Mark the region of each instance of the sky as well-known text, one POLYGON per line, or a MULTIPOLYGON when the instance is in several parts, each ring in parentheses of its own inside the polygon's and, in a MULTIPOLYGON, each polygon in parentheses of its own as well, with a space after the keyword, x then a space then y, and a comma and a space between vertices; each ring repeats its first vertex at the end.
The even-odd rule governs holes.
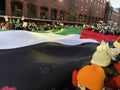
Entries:
POLYGON ((115 8, 120 8, 120 0, 108 0, 106 1, 110 1, 111 5, 115 8))

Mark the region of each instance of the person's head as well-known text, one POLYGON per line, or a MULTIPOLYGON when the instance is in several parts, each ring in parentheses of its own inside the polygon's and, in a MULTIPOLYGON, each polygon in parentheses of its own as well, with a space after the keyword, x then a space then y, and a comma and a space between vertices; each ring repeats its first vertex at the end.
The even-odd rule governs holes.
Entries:
POLYGON ((102 67, 101 67, 97 65, 93 64, 91 65, 87 65, 80 69, 78 72, 77 76, 78 86, 80 89, 81 90, 86 90, 86 88, 90 90, 102 90, 104 84, 105 76, 106 78, 105 73, 102 67))
POLYGON ((119 48, 120 50, 120 37, 119 37, 116 39, 116 42, 115 40, 113 44, 115 48, 119 48))
POLYGON ((91 62, 91 64, 96 64, 103 67, 107 67, 109 64, 110 66, 111 60, 115 60, 115 58, 120 52, 120 50, 116 48, 110 48, 108 44, 108 42, 102 41, 99 46, 97 46, 96 50, 92 57, 91 62))

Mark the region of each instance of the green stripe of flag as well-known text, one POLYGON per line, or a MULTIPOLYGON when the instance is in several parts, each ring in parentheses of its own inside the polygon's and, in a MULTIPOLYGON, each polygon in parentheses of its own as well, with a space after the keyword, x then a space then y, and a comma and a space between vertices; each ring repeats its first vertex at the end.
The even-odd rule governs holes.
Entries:
POLYGON ((72 27, 68 27, 70 28, 64 28, 56 30, 55 29, 42 31, 37 30, 33 30, 33 32, 44 33, 51 33, 63 35, 74 34, 80 34, 82 32, 82 28, 72 27))

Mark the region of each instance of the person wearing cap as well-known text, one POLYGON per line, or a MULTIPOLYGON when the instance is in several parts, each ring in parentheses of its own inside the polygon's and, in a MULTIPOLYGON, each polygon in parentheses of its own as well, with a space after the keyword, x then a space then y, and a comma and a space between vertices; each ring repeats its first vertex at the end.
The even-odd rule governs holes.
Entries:
POLYGON ((119 48, 120 50, 120 37, 119 37, 116 39, 116 42, 115 40, 113 44, 115 48, 119 48))
MULTIPOLYGON (((119 89, 120 89, 120 53, 116 58, 116 62, 113 62, 113 64, 114 70, 118 73, 116 74, 118 75, 114 76, 106 81, 105 86, 111 88, 112 90, 119 89)), ((116 40, 116 41, 113 42, 114 49, 115 48, 116 48, 120 49, 120 38, 119 36, 116 40)), ((119 49, 119 51, 120 51, 120 50, 119 49)))
MULTIPOLYGON (((112 77, 116 75, 117 74, 113 72, 115 71, 112 71, 110 66, 111 64, 112 59, 114 61, 115 61, 115 57, 120 53, 120 50, 117 48, 110 48, 108 44, 109 43, 107 43, 104 41, 103 40, 100 44, 100 45, 97 46, 95 53, 94 53, 90 62, 91 66, 95 68, 90 68, 93 69, 93 72, 89 70, 90 67, 89 65, 89 68, 86 69, 86 73, 82 74, 80 73, 84 73, 81 71, 85 69, 80 69, 80 71, 79 72, 75 71, 74 70, 72 77, 73 75, 72 80, 74 82, 72 82, 74 86, 78 86, 78 87, 82 89, 80 90, 86 90, 86 88, 90 89, 91 90, 102 90, 103 87, 102 84, 100 84, 101 81, 102 80, 106 82, 108 82, 108 80, 112 77), (99 76, 101 76, 99 70, 100 70, 101 70, 101 74, 103 69, 105 76, 104 80, 102 79, 104 78, 99 76), (92 85, 90 84, 94 85, 95 88, 89 87, 89 85, 92 85), (75 78, 73 77, 77 77, 77 81, 75 78), (90 81, 88 85, 88 83, 85 82, 87 82, 90 81), (102 86, 100 87, 102 88, 98 87, 96 86, 102 86), (97 82, 99 83, 100 85, 98 85, 97 82), (93 76, 93 77, 90 76, 94 75, 93 76), (95 78, 95 79, 93 78, 94 76, 95 78), (98 70, 96 69, 100 69, 98 70), (93 73, 90 73, 91 72, 93 73)), ((107 85, 104 87, 110 88, 112 87, 107 86, 109 85, 105 83, 104 85, 107 85)))
POLYGON ((72 78, 73 82, 72 82, 74 86, 76 86, 81 90, 102 90, 104 87, 104 81, 106 76, 103 68, 97 65, 93 64, 91 65, 87 65, 82 68, 77 72, 75 72, 77 71, 73 72, 73 77, 72 78))
POLYGON ((120 54, 120 49, 116 48, 110 48, 108 44, 108 42, 102 41, 98 47, 97 45, 96 51, 94 53, 90 62, 92 63, 90 64, 96 64, 102 67, 106 67, 110 65, 111 64, 111 60, 115 61, 115 57, 119 54, 120 54))
MULTIPOLYGON (((118 37, 113 43, 114 48, 116 48, 120 49, 120 37, 118 37)), ((120 53, 116 58, 117 61, 120 61, 120 53)))
POLYGON ((116 58, 120 53, 120 47, 118 42, 120 39, 116 39, 118 40, 114 42, 114 44, 115 48, 110 48, 108 44, 109 43, 107 43, 103 41, 101 43, 97 48, 95 53, 94 53, 92 57, 91 64, 96 64, 100 66, 104 69, 106 76, 105 83, 105 87, 111 88, 113 90, 117 88, 120 88, 120 75, 118 75, 119 70, 120 72, 120 67, 118 63, 115 64, 114 62, 117 62, 116 58), (117 69, 116 67, 117 64, 117 69), (119 69, 118 67, 119 66, 119 69))

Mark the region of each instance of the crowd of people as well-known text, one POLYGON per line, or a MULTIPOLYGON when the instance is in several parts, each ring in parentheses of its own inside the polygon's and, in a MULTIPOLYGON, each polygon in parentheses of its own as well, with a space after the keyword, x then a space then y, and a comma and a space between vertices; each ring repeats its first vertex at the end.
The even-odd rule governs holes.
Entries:
POLYGON ((65 25, 59 21, 58 20, 54 20, 48 23, 44 21, 43 23, 43 21, 39 22, 32 21, 28 20, 23 20, 19 18, 16 19, 12 18, 14 19, 8 18, 10 19, 5 19, 0 22, 0 30, 26 30, 30 31, 35 30, 45 30, 56 29, 60 29, 66 27, 70 26, 69 25, 65 25))
POLYGON ((117 40, 112 43, 112 46, 109 46, 109 43, 104 41, 103 41, 96 47, 96 51, 94 52, 92 57, 90 61, 87 65, 83 65, 83 67, 78 69, 79 70, 74 70, 72 74, 72 82, 74 86, 75 87, 80 89, 77 89, 77 90, 81 89, 79 90, 119 90, 120 88, 120 37, 118 38, 117 39, 117 40))
POLYGON ((116 35, 120 35, 120 26, 116 25, 118 24, 114 22, 109 22, 106 24, 103 22, 99 22, 98 24, 93 26, 94 25, 86 25, 86 26, 88 29, 98 33, 107 34, 116 35))
MULTIPOLYGON (((102 41, 96 48, 96 50, 92 57, 92 58, 89 64, 84 66, 78 70, 73 71, 72 76, 72 81, 73 85, 81 90, 108 90, 103 88, 107 88, 110 90, 115 90, 119 88, 120 88, 120 38, 119 36, 115 42, 114 41, 112 47, 109 46, 108 42, 106 42, 102 41)), ((50 23, 52 24, 45 23, 47 22, 41 23, 37 23, 29 21, 25 21, 21 19, 10 19, 9 21, 7 17, 5 17, 5 21, 2 21, 0 24, 0 30, 26 30, 30 31, 35 30, 46 30, 55 29, 59 29, 70 26, 68 25, 63 25, 65 24, 58 22, 60 21, 54 21, 50 23)), ((106 25, 105 23, 101 22, 97 23, 99 24, 92 26, 94 25, 86 25, 82 28, 86 28, 85 27, 92 31, 104 34, 120 35, 120 27, 115 23, 109 23, 106 25)))
POLYGON ((26 30, 30 31, 35 30, 49 30, 54 28, 55 29, 59 29, 63 27, 62 25, 58 24, 55 25, 49 24, 45 22, 40 23, 36 23, 32 21, 25 21, 27 22, 22 21, 18 22, 18 19, 17 21, 7 22, 1 22, 0 26, 0 30, 26 30))
MULTIPOLYGON (((7 16, 5 16, 3 21, 0 22, 0 30, 26 30, 30 31, 35 30, 45 30, 56 29, 60 29, 62 28, 72 26, 70 25, 65 25, 58 20, 53 20, 53 21, 49 23, 45 22, 41 22, 27 21, 24 20, 24 18, 23 16, 20 20, 20 18, 14 19, 9 18, 9 20, 7 16)), ((116 22, 113 22, 111 21, 106 24, 102 21, 101 21, 95 25, 88 25, 84 24, 83 27, 83 28, 87 27, 88 29, 93 31, 96 32, 104 34, 120 35, 120 26, 118 26, 116 22)))

